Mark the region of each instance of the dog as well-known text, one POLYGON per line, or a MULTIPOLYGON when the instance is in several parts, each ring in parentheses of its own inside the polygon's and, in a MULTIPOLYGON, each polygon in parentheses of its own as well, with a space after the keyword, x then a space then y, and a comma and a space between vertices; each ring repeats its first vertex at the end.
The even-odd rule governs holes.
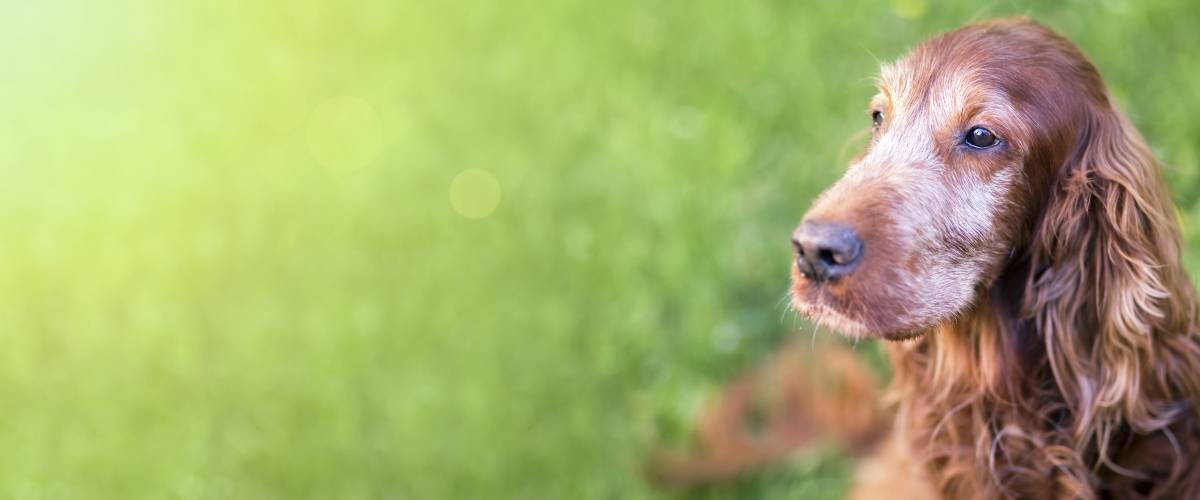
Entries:
MULTIPOLYGON (((1200 498, 1200 344, 1194 288, 1182 265, 1180 229, 1158 163, 1136 129, 1114 103, 1097 69, 1072 42, 1027 17, 976 22, 924 41, 896 63, 883 66, 868 112, 872 138, 841 179, 817 198, 792 236, 795 253, 790 294, 794 308, 816 322, 855 338, 883 339, 893 374, 878 406, 831 405, 833 390, 819 388, 831 379, 851 380, 854 396, 874 395, 861 381, 866 369, 841 362, 832 370, 818 353, 794 362, 822 375, 791 382, 791 412, 782 412, 754 437, 734 423, 744 409, 745 380, 707 411, 710 428, 701 433, 699 453, 665 457, 656 471, 667 483, 686 484, 732 476, 787 454, 767 444, 780 437, 788 449, 805 446, 819 432, 841 440, 863 455, 849 495, 854 498, 1200 498), (848 419, 845 409, 858 409, 857 419, 848 419), (726 453, 737 442, 742 453, 726 453)), ((770 365, 747 376, 779 370, 770 365)))

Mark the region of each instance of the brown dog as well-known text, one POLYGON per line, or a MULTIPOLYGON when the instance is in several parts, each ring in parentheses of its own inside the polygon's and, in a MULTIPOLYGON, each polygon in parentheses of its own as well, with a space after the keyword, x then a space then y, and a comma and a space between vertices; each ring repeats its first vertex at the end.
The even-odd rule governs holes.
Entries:
MULTIPOLYGON (((1180 262, 1180 232, 1156 161, 1137 132, 1112 101, 1097 70, 1070 41, 1027 19, 1005 19, 970 25, 925 41, 897 63, 884 67, 869 112, 874 125, 871 143, 839 182, 818 198, 794 234, 793 306, 816 321, 855 337, 885 338, 894 373, 879 421, 886 421, 887 437, 874 446, 858 475, 854 495, 863 498, 1200 498, 1200 429, 1196 404, 1200 391, 1200 347, 1193 287, 1180 262)), ((798 383, 807 397, 771 428, 791 422, 825 432, 862 444, 873 431, 837 432, 843 421, 816 417, 829 402, 815 379, 798 383)), ((667 471, 690 471, 728 455, 702 435, 700 453, 689 462, 677 459, 667 471)), ((863 369, 841 366, 827 376, 855 379, 863 369)), ((745 435, 734 424, 724 434, 745 435)))

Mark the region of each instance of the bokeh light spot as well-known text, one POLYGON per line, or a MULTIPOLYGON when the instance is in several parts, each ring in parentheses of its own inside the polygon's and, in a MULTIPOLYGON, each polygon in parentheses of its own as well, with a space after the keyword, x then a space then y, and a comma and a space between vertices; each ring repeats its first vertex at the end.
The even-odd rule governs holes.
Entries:
POLYGON ((369 102, 361 98, 350 96, 338 96, 320 103, 311 112, 308 130, 308 143, 310 151, 317 162, 324 166, 337 171, 347 171, 365 167, 377 158, 382 147, 382 136, 377 115, 369 102))
POLYGON ((891 6, 894 13, 898 16, 904 19, 911 20, 918 18, 926 11, 927 5, 925 0, 891 0, 891 6))
POLYGON ((471 168, 463 171, 456 176, 451 183, 449 195, 451 205, 460 215, 472 219, 480 219, 493 213, 500 204, 502 191, 499 180, 491 173, 486 170, 475 168, 471 168))

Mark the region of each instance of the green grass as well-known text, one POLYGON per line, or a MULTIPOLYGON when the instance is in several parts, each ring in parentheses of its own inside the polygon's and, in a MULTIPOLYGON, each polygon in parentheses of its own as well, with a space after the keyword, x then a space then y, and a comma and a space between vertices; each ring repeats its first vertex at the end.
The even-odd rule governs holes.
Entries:
POLYGON ((1190 239, 1196 240, 1200 206, 1200 33, 1191 1, 974 2, 948 7, 927 2, 541 1, 377 2, 119 2, 107 5, 10 2, 0 19, 0 170, 0 498, 445 499, 829 498, 842 492, 851 466, 839 457, 807 457, 729 486, 683 495, 658 492, 641 480, 640 467, 652 442, 686 443, 691 417, 720 383, 789 336, 812 333, 784 308, 790 230, 815 194, 839 176, 865 115, 878 60, 890 60, 927 35, 987 16, 1029 13, 1066 33, 1090 53, 1168 168, 1190 239), (468 168, 486 172, 458 183, 453 179, 468 168))

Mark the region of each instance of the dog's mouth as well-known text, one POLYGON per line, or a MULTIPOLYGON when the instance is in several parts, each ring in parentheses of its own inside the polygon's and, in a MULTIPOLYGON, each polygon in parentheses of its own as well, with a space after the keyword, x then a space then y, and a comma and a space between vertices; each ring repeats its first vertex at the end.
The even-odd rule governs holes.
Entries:
POLYGON ((871 331, 864 322, 856 318, 852 314, 840 307, 830 288, 835 287, 844 287, 845 283, 840 280, 829 283, 816 283, 797 265, 793 262, 792 271, 793 284, 790 291, 792 307, 819 325, 824 326, 852 337, 863 337, 869 335, 871 331))
MULTIPOLYGON (((853 338, 879 338, 891 341, 909 340, 918 337, 929 329, 920 325, 905 324, 903 314, 891 314, 882 310, 857 311, 856 307, 850 306, 842 297, 848 293, 853 293, 850 289, 853 285, 845 280, 817 283, 804 276, 802 272, 793 265, 792 274, 793 283, 790 293, 792 307, 816 324, 853 338)), ((891 309, 889 306, 875 309, 891 309)))
POLYGON ((890 341, 901 341, 914 339, 921 336, 928 328, 914 328, 910 327, 886 330, 872 327, 865 322, 852 316, 848 313, 839 310, 819 297, 806 299, 798 298, 794 292, 792 295, 793 307, 809 319, 819 325, 856 339, 875 337, 890 341))
POLYGON ((810 319, 818 324, 842 333, 848 336, 859 338, 867 336, 871 333, 864 324, 838 311, 833 307, 817 300, 800 300, 793 292, 793 307, 810 319))

